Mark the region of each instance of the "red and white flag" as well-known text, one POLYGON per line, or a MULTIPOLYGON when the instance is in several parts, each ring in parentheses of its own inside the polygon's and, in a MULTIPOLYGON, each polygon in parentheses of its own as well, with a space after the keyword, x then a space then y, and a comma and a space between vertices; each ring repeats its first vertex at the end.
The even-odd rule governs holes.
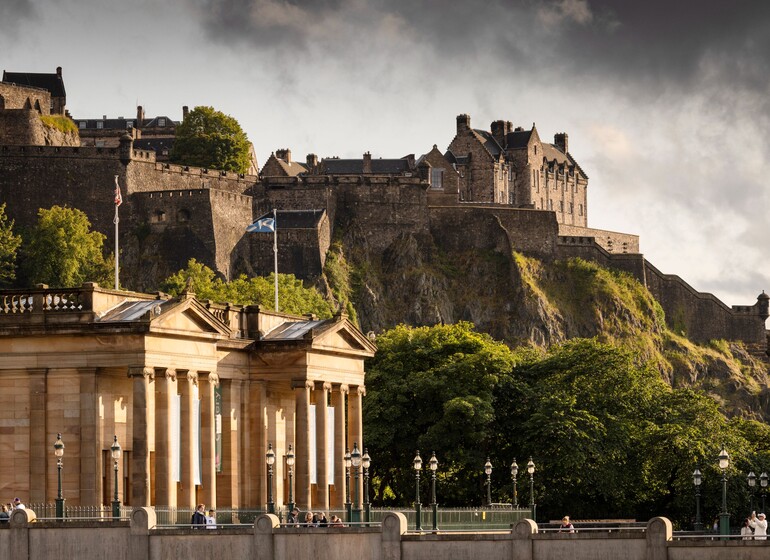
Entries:
POLYGON ((115 175, 115 180, 114 201, 116 206, 120 206, 122 203, 122 197, 119 184, 118 181, 118 177, 119 176, 115 175))

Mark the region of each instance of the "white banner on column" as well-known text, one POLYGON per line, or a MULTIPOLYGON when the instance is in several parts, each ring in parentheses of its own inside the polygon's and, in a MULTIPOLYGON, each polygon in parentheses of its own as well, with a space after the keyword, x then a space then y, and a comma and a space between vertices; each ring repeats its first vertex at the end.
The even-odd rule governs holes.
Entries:
POLYGON ((193 388, 193 449, 189 452, 193 461, 193 476, 195 485, 202 485, 201 474, 201 402, 199 399, 198 388, 196 384, 193 388))
POLYGON ((171 398, 170 423, 171 423, 170 430, 171 450, 170 448, 171 473, 172 479, 176 482, 181 482, 181 455, 180 451, 181 441, 181 395, 177 394, 171 398))
POLYGON ((309 408, 310 442, 309 440, 310 463, 310 480, 311 484, 317 484, 317 460, 316 455, 317 451, 316 430, 316 405, 311 404, 309 408))
POLYGON ((331 485, 333 484, 335 467, 334 444, 334 407, 327 407, 327 422, 326 426, 327 436, 327 443, 326 456, 328 479, 331 485))

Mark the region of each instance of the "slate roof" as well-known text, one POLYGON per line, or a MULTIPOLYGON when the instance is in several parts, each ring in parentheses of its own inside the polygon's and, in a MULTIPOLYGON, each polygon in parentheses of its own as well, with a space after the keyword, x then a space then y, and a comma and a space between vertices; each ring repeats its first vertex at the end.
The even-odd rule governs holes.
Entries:
MULTIPOLYGON (((277 210, 277 229, 316 229, 325 213, 325 209, 311 209, 309 210, 277 210)), ((259 217, 258 219, 268 218, 272 217, 273 213, 269 212, 259 217)))
POLYGON ((490 154, 495 157, 498 157, 502 151, 502 149, 498 142, 495 140, 491 133, 483 130, 477 129, 473 129, 473 131, 490 154))
POLYGON ((124 302, 110 310, 101 317, 96 320, 99 322, 119 322, 134 321, 140 318, 147 312, 152 310, 156 307, 160 309, 162 305, 167 302, 156 300, 148 301, 134 301, 124 302))
POLYGON ((508 149, 519 149, 526 148, 528 144, 532 134, 532 130, 522 130, 520 131, 515 131, 508 133, 506 139, 508 149))
POLYGON ((447 152, 443 156, 451 163, 459 165, 467 165, 469 160, 469 156, 456 156, 451 150, 447 150, 447 152))
MULTIPOLYGON (((79 129, 93 130, 125 130, 131 127, 135 127, 137 122, 137 118, 122 118, 82 119, 72 118, 79 129), (97 126, 98 121, 102 123, 101 129, 97 126), (85 127, 82 129, 80 123, 85 123, 85 127)), ((165 128, 168 128, 179 125, 179 123, 167 117, 160 116, 149 119, 143 119, 141 128, 164 128, 158 125, 158 120, 162 118, 166 119, 166 123, 165 128)))
POLYGON ((53 97, 66 97, 66 93, 63 80, 57 73, 33 73, 11 72, 3 71, 3 82, 26 86, 30 86, 48 90, 53 97))
POLYGON ((135 139, 133 145, 135 149, 146 150, 152 150, 159 154, 163 154, 163 150, 170 152, 173 147, 175 139, 174 137, 151 137, 147 138, 135 139))
POLYGON ((265 335, 262 339, 267 341, 274 340, 296 340, 301 339, 310 331, 333 321, 328 318, 323 320, 316 320, 292 322, 287 322, 283 323, 265 335))
MULTIPOLYGON (((363 175, 363 159, 349 159, 325 158, 321 162, 322 173, 334 175, 363 175)), ((371 161, 371 174, 387 174, 394 175, 407 173, 413 171, 407 158, 393 159, 373 159, 371 161)))

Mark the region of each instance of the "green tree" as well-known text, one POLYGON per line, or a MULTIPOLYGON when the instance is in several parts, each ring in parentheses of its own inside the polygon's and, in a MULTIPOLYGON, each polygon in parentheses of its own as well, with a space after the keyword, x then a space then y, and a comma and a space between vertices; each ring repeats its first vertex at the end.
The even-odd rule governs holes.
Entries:
POLYGON ((483 481, 479 467, 484 463, 494 429, 493 393, 500 377, 509 374, 513 366, 513 355, 506 346, 473 329, 470 323, 414 328, 401 325, 377 337, 378 353, 367 364, 367 396, 364 400, 364 420, 366 427, 366 444, 373 458, 373 479, 378 503, 409 504, 414 491, 414 476, 410 466, 416 449, 420 449, 425 462, 434 450, 440 463, 441 502, 447 505, 477 505, 481 502, 483 481))
POLYGON ((211 107, 199 106, 190 111, 176 130, 176 135, 170 158, 173 162, 186 165, 245 173, 250 169, 250 144, 246 134, 236 119, 211 107))
MULTIPOLYGON (((189 281, 193 291, 199 298, 242 305, 254 304, 263 306, 267 309, 274 309, 274 277, 272 273, 267 277, 248 277, 243 275, 232 281, 228 282, 216 277, 214 270, 191 258, 186 269, 181 270, 166 279, 160 288, 173 296, 184 292, 189 281)), ((322 318, 332 317, 331 306, 315 288, 306 288, 301 281, 292 275, 279 274, 278 290, 280 311, 291 314, 314 314, 322 318)))
POLYGON ((106 260, 101 252, 105 236, 99 232, 91 231, 91 225, 85 213, 77 209, 54 206, 49 209, 39 209, 37 222, 22 246, 22 266, 26 281, 30 284, 44 283, 54 287, 69 287, 78 286, 84 282, 91 281, 107 285, 113 282, 114 276, 112 256, 106 260))
POLYGON ((14 221, 8 219, 5 211, 6 205, 4 202, 0 207, 0 286, 6 287, 12 284, 16 277, 16 262, 17 252, 22 242, 21 236, 14 234, 13 230, 14 226, 14 221))

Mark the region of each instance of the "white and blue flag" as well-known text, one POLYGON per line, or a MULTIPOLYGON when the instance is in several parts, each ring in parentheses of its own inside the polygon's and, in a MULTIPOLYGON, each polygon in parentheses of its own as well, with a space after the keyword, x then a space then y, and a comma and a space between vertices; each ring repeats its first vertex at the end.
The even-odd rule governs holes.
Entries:
POLYGON ((262 233, 275 232, 275 219, 272 217, 266 217, 259 219, 247 226, 246 231, 250 233, 262 233))

